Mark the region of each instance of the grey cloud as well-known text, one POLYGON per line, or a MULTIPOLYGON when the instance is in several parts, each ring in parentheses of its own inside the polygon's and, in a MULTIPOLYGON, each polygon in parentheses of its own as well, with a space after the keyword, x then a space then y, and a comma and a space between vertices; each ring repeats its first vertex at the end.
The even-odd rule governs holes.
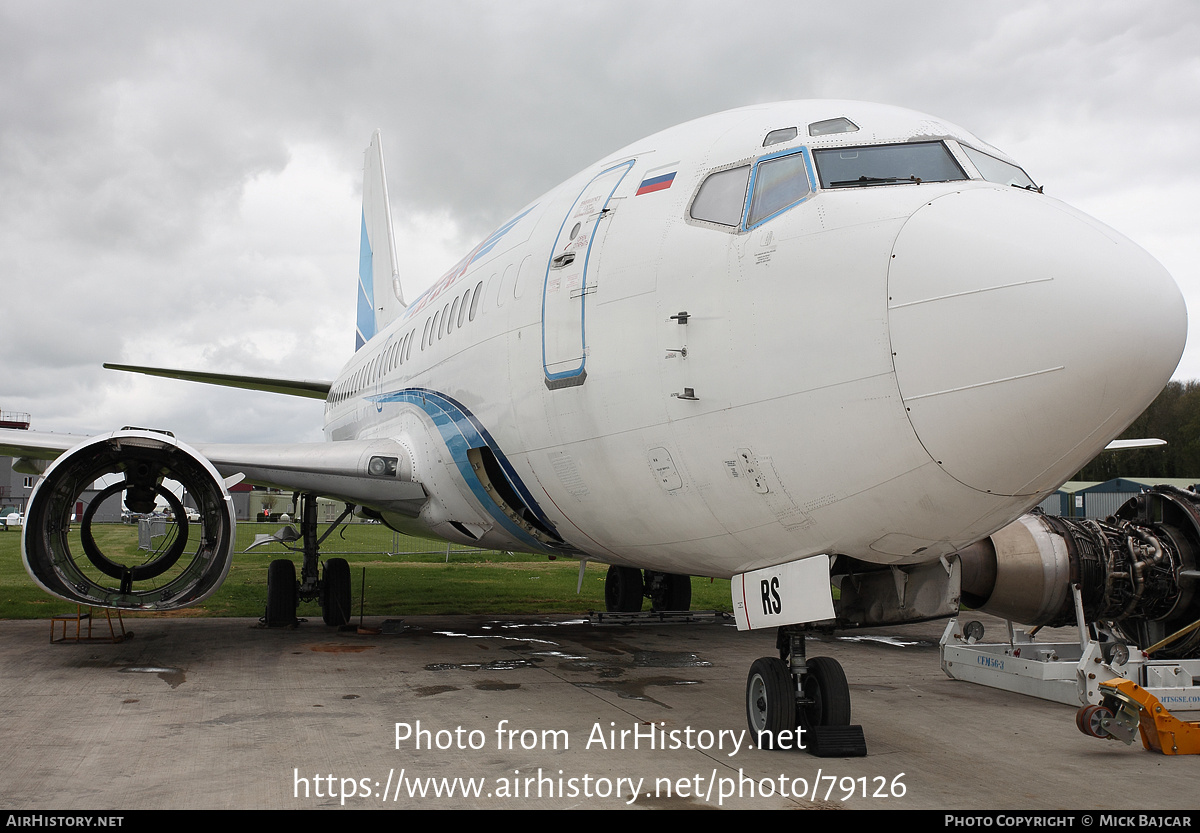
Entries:
MULTIPOLYGON (((923 110, 961 124, 1019 158, 1053 192, 1121 228, 1154 229, 1155 253, 1171 259, 1185 294, 1200 296, 1190 199, 1198 175, 1188 141, 1198 130, 1200 10, 1189 2, 933 3, 850 2, 841 4, 621 2, 576 6, 558 3, 212 2, 206 4, 10 2, 0 4, 0 285, 0 356, 21 370, 0 381, 0 407, 28 410, 46 426, 112 428, 114 420, 153 422, 188 437, 226 440, 310 436, 321 415, 307 403, 202 389, 162 380, 137 384, 97 369, 101 360, 212 362, 213 369, 329 377, 350 354, 358 211, 349 203, 345 222, 317 228, 302 219, 318 209, 301 195, 252 220, 242 213, 253 183, 286 173, 303 147, 330 161, 333 181, 358 185, 363 150, 372 129, 383 127, 397 223, 414 214, 455 217, 464 240, 477 240, 519 207, 605 153, 673 124, 742 104, 789 98, 830 97, 879 100, 923 110)), ((1200 376, 1200 360, 1188 353, 1181 374, 1200 376)), ((313 199, 343 199, 335 189, 313 199)))

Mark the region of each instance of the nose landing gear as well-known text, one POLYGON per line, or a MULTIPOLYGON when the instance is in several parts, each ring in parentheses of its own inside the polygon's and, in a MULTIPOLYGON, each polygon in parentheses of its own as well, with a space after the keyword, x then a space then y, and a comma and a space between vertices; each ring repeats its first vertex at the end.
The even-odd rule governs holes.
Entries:
POLYGON ((747 716, 750 732, 761 748, 767 749, 799 747, 799 740, 796 736, 797 722, 796 690, 787 665, 783 660, 773 657, 763 657, 752 663, 747 682, 747 716))
POLYGON ((753 742, 764 749, 804 749, 819 757, 849 757, 866 755, 865 739, 861 726, 850 726, 851 708, 848 682, 840 663, 829 657, 805 658, 805 632, 796 626, 779 627, 777 641, 780 657, 762 657, 752 664, 747 680, 746 695, 747 719, 753 742))

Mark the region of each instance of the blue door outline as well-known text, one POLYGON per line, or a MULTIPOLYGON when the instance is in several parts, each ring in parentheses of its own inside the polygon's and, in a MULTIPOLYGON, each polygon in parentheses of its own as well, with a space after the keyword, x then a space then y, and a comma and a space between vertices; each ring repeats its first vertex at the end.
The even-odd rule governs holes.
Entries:
POLYGON ((592 289, 587 283, 588 271, 596 239, 599 220, 604 217, 613 195, 635 163, 636 159, 630 159, 602 170, 587 183, 566 213, 548 259, 543 286, 542 309, 542 362, 547 388, 556 389, 581 385, 586 378, 586 300, 592 289), (551 328, 550 356, 547 349, 547 327, 551 328), (580 303, 577 311, 573 308, 576 300, 580 303))

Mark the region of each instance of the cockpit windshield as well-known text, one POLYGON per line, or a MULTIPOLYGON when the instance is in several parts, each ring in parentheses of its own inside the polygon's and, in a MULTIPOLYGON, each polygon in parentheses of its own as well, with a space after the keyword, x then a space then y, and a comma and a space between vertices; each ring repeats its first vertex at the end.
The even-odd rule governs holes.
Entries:
POLYGON ((969 179, 942 142, 915 142, 901 144, 835 148, 814 150, 812 154, 822 187, 827 189, 962 180, 969 179))
POLYGON ((1038 188, 1022 169, 1012 164, 966 145, 960 145, 965 154, 976 167, 985 180, 996 183, 1004 184, 1034 190, 1038 188))

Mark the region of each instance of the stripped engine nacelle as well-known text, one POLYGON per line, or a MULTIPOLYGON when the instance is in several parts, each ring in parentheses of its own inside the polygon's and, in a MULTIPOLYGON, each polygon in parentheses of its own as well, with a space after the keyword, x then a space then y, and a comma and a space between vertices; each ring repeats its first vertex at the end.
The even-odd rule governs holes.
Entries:
MULTIPOLYGON (((1124 639, 1146 649, 1200 618, 1200 495, 1167 486, 1157 486, 1125 503, 1115 515, 1102 521, 1029 514, 960 552, 962 600, 965 605, 1025 624, 1056 626, 1077 621, 1071 585, 1079 585, 1084 618, 1087 623, 1107 623, 1124 639)), ((1179 635, 1155 654, 1162 658, 1200 657, 1200 628, 1179 635)))
POLYGON ((50 594, 71 602, 109 608, 153 610, 170 610, 196 604, 211 595, 227 576, 234 548, 236 517, 223 478, 203 456, 167 433, 128 428, 85 441, 60 456, 45 472, 30 496, 22 540, 23 562, 32 579, 50 594), (100 504, 117 493, 123 493, 125 506, 134 513, 152 513, 160 497, 172 508, 171 532, 160 546, 147 553, 104 553, 94 538, 92 523, 100 504), (72 531, 72 514, 81 495, 99 480, 116 481, 103 488, 82 513, 77 537, 72 531), (190 524, 185 509, 167 481, 179 483, 197 506, 200 520, 190 524))

